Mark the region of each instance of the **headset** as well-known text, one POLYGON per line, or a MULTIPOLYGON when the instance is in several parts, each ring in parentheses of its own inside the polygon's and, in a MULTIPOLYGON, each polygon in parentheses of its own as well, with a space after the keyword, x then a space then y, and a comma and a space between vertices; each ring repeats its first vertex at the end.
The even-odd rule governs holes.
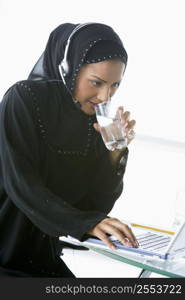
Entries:
POLYGON ((64 54, 63 60, 61 62, 58 67, 59 67, 59 72, 64 83, 66 87, 67 87, 66 83, 65 78, 68 74, 69 72, 69 64, 67 60, 68 54, 70 43, 72 38, 75 34, 77 32, 82 28, 88 26, 92 24, 97 24, 93 22, 88 22, 90 23, 86 23, 80 24, 74 28, 70 35, 67 41, 65 49, 64 54))

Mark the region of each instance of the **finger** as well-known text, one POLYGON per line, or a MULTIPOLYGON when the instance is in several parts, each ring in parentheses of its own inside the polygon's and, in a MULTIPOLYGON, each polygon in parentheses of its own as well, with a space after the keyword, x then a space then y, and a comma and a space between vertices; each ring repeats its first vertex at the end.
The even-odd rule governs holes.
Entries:
MULTIPOLYGON (((99 225, 98 231, 92 233, 99 237, 101 236, 101 240, 103 238, 107 240, 108 236, 104 234, 107 234, 115 236, 117 240, 121 242, 124 246, 129 247, 135 246, 127 239, 126 235, 113 225, 114 220, 118 220, 114 218, 107 218, 103 220, 99 225)), ((111 243, 110 239, 109 238, 107 242, 111 243)))
POLYGON ((126 120, 124 121, 128 121, 130 117, 130 113, 131 112, 127 111, 123 113, 123 118, 126 120))
POLYGON ((128 145, 135 137, 135 133, 133 129, 136 123, 135 119, 134 121, 133 119, 132 122, 131 120, 126 128, 125 127, 125 132, 128 139, 128 145))
POLYGON ((94 123, 93 126, 94 127, 96 131, 100 132, 101 128, 99 124, 98 123, 94 123))
POLYGON ((111 225, 106 224, 108 225, 105 228, 104 226, 104 230, 115 237, 117 237, 115 238, 125 246, 128 247, 130 247, 135 246, 133 244, 123 232, 124 231, 121 231, 117 228, 111 225))
POLYGON ((119 106, 117 109, 116 113, 115 118, 120 120, 122 115, 123 115, 124 111, 124 110, 123 106, 119 106))
POLYGON ((135 134, 134 130, 132 130, 127 133, 128 144, 135 138, 135 134))
POLYGON ((133 242, 136 242, 132 240, 132 236, 130 235, 128 235, 127 231, 124 232, 122 224, 123 225, 127 226, 119 221, 118 219, 114 218, 109 218, 111 219, 106 219, 101 225, 101 230, 107 233, 115 236, 120 242, 126 246, 135 246, 133 242), (128 240, 129 238, 129 242, 128 240))
POLYGON ((96 235, 99 239, 103 241, 110 249, 114 250, 118 249, 117 248, 111 241, 107 235, 107 234, 102 231, 99 231, 96 235))
POLYGON ((126 130, 129 130, 133 129, 136 123, 136 121, 134 120, 130 120, 132 121, 129 121, 126 127, 126 130))
POLYGON ((119 107, 117 108, 116 115, 118 118, 120 113, 124 113, 124 107, 123 106, 119 106, 119 107))
POLYGON ((129 226, 125 224, 124 225, 123 223, 122 228, 124 228, 124 232, 129 239, 134 245, 135 246, 137 247, 138 246, 138 242, 134 234, 129 226))
POLYGON ((130 113, 131 112, 127 111, 123 113, 120 113, 120 117, 121 123, 122 125, 127 126, 128 121, 129 122, 130 117, 130 113))
POLYGON ((128 225, 123 223, 119 220, 115 218, 112 218, 112 225, 119 229, 119 231, 121 231, 124 236, 129 239, 134 246, 137 246, 137 240, 131 229, 128 225))
POLYGON ((138 247, 139 245, 139 244, 134 234, 131 229, 128 225, 124 224, 122 225, 121 223, 120 228, 120 230, 124 230, 124 233, 129 240, 132 244, 134 247, 138 247))

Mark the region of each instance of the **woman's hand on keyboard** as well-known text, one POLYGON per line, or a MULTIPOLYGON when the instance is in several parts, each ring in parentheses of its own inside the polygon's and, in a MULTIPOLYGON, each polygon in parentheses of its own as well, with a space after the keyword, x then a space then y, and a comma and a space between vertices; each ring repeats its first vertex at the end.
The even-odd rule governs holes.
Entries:
POLYGON ((101 240, 110 248, 115 250, 117 248, 116 247, 111 240, 110 240, 108 235, 113 235, 120 242, 125 246, 130 247, 138 247, 139 245, 132 231, 129 227, 129 226, 121 222, 119 219, 115 218, 105 218, 89 231, 88 234, 97 237, 101 240))

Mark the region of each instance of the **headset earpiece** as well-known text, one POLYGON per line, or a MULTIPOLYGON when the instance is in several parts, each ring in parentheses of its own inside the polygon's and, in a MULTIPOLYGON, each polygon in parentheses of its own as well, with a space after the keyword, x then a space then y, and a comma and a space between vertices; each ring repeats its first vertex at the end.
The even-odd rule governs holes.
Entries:
POLYGON ((64 57, 61 63, 61 69, 64 77, 66 77, 66 76, 69 72, 69 65, 67 60, 68 50, 70 43, 71 37, 74 31, 73 31, 67 41, 64 54, 64 57))

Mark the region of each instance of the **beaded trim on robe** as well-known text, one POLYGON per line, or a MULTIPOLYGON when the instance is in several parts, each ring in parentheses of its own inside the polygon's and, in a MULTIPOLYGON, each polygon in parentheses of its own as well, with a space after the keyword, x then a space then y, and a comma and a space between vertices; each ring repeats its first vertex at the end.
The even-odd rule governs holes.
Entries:
POLYGON ((37 126, 39 130, 40 135, 43 140, 45 144, 50 150, 51 151, 56 153, 60 155, 62 154, 66 155, 70 155, 87 156, 88 151, 89 151, 92 139, 91 140, 92 135, 92 131, 93 127, 92 128, 93 121, 93 117, 91 116, 89 116, 88 121, 88 134, 87 143, 84 150, 82 151, 68 151, 58 147, 55 147, 47 141, 47 134, 46 129, 43 122, 41 118, 40 109, 38 104, 36 95, 28 85, 24 83, 18 82, 17 85, 19 85, 29 91, 32 97, 33 101, 34 108, 37 116, 37 126))
POLYGON ((81 66, 85 63, 89 64, 92 63, 100 62, 100 61, 112 59, 119 58, 123 57, 123 55, 119 54, 110 55, 102 57, 103 58, 96 59, 90 60, 92 61, 85 60, 87 53, 90 49, 93 46, 98 42, 104 39, 100 38, 97 40, 95 40, 90 42, 88 47, 83 51, 81 58, 81 62, 75 70, 72 77, 72 82, 70 90, 71 93, 73 91, 77 75, 80 70, 81 66))

